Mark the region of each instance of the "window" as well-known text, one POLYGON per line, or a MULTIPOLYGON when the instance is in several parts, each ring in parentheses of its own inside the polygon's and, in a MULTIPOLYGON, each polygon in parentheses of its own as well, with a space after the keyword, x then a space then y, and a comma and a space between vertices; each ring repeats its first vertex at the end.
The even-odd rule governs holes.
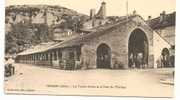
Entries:
POLYGON ((170 49, 173 49, 174 51, 175 47, 174 45, 170 47, 172 48, 170 49))

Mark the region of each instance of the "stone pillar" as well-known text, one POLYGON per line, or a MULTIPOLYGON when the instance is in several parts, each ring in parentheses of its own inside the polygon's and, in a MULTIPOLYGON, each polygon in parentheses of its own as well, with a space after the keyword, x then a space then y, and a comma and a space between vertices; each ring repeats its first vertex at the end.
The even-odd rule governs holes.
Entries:
POLYGON ((33 53, 32 58, 33 56, 32 63, 33 65, 34 63, 34 58, 35 60, 34 55, 33 53))
POLYGON ((27 64, 29 64, 29 55, 27 55, 27 64))
POLYGON ((53 68, 54 56, 54 51, 52 51, 51 54, 51 59, 52 57, 51 62, 53 68))
POLYGON ((30 64, 32 64, 32 53, 30 56, 30 64))
POLYGON ((63 67, 62 65, 63 69, 66 69, 66 64, 68 55, 68 51, 67 50, 63 50, 65 51, 62 51, 62 59, 63 67))
POLYGON ((47 62, 46 57, 46 53, 44 53, 44 64, 45 66, 47 62))
POLYGON ((24 63, 26 63, 27 56, 25 54, 24 57, 24 63))
POLYGON ((42 65, 43 59, 43 55, 44 54, 40 53, 40 65, 42 65))
POLYGON ((49 63, 49 55, 47 51, 46 53, 46 64, 48 67, 49 63))
POLYGON ((26 55, 26 65, 28 62, 28 55, 26 55))
POLYGON ((30 55, 28 55, 27 58, 27 62, 29 65, 30 59, 30 55))
POLYGON ((34 64, 36 64, 36 54, 34 54, 34 64))
POLYGON ((48 65, 52 66, 51 65, 51 52, 48 52, 48 65))
POLYGON ((39 52, 37 55, 37 65, 39 65, 40 57, 39 52))
POLYGON ((44 65, 44 55, 45 54, 41 53, 41 65, 44 65))
POLYGON ((29 55, 29 64, 31 64, 31 55, 29 55))
POLYGON ((39 66, 40 60, 40 54, 38 53, 37 57, 38 55, 38 59, 37 63, 39 66))
POLYGON ((25 55, 23 55, 23 63, 25 63, 25 55))
POLYGON ((30 64, 31 60, 31 55, 29 55, 28 63, 30 64))
POLYGON ((23 55, 25 56, 25 60, 24 63, 27 63, 27 55, 23 55))
POLYGON ((25 63, 27 63, 27 58, 28 58, 26 54, 25 56, 25 63))
POLYGON ((38 66, 39 62, 39 54, 37 54, 37 59, 36 63, 38 66))
POLYGON ((59 61, 59 49, 56 50, 56 54, 57 58, 56 56, 57 60, 57 66, 59 67, 60 66, 59 63, 60 59, 59 61))
POLYGON ((23 55, 22 57, 21 55, 21 63, 23 63, 24 59, 23 55))
POLYGON ((57 59, 59 62, 59 53, 57 49, 56 52, 57 59))
POLYGON ((23 56, 20 56, 20 60, 22 61, 20 61, 22 64, 23 60, 23 56))
POLYGON ((34 64, 36 64, 37 58, 37 54, 34 54, 35 59, 34 60, 34 64))
POLYGON ((28 62, 28 55, 26 55, 26 65, 28 62))
POLYGON ((44 65, 46 65, 46 53, 44 53, 44 65))
POLYGON ((26 63, 27 57, 28 56, 24 55, 24 63, 26 63))
POLYGON ((149 55, 148 60, 148 66, 146 67, 150 68, 154 68, 154 55, 149 55))

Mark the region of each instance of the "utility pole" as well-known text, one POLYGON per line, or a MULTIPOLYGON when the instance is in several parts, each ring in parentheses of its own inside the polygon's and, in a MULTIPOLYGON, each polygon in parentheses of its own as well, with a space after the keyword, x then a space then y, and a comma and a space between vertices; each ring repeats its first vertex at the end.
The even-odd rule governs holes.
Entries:
POLYGON ((128 7, 128 0, 126 2, 126 10, 127 16, 126 14, 128 20, 129 13, 128 15, 129 12, 127 11, 129 10, 128 7))

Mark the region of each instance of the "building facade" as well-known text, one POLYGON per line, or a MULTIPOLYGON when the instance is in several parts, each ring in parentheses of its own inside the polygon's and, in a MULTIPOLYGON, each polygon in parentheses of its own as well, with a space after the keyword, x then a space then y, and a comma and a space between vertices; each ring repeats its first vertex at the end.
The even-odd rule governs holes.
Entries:
POLYGON ((42 49, 39 51, 33 49, 28 52, 27 51, 20 53, 17 57, 16 62, 22 62, 38 64, 43 65, 51 65, 55 67, 59 67, 63 69, 75 69, 79 68, 84 69, 98 68, 102 68, 119 69, 119 68, 126 69, 134 66, 134 67, 140 68, 140 64, 139 66, 137 62, 139 58, 142 61, 138 63, 144 63, 142 67, 149 68, 154 68, 154 60, 153 35, 156 34, 146 23, 139 15, 135 15, 133 16, 129 16, 128 19, 124 19, 124 21, 117 22, 116 24, 111 24, 96 28, 96 31, 79 37, 73 38, 69 40, 54 44, 48 48, 42 49), (134 65, 133 64, 131 61, 133 61, 134 65))
POLYGON ((16 58, 16 62, 21 63, 27 63, 54 67, 52 68, 67 69, 93 69, 98 68, 117 69, 140 68, 158 68, 159 65, 157 64, 162 54, 163 48, 170 48, 171 44, 166 40, 162 37, 161 33, 156 30, 146 21, 139 15, 135 14, 128 16, 123 16, 118 19, 122 19, 111 23, 106 22, 102 24, 92 28, 92 22, 95 21, 106 21, 105 14, 106 4, 103 2, 99 12, 94 16, 95 11, 91 10, 90 16, 91 14, 90 20, 85 23, 85 26, 90 24, 91 26, 90 28, 85 27, 85 29, 90 29, 90 30, 87 34, 81 35, 65 40, 61 42, 47 43, 27 50, 18 54, 16 58))
MULTIPOLYGON (((150 16, 147 22, 149 26, 161 36, 161 38, 165 40, 166 42, 166 44, 164 44, 161 43, 162 47, 161 45, 161 49, 160 51, 162 52, 155 52, 160 54, 162 55, 158 56, 159 58, 158 62, 162 62, 162 63, 157 64, 157 67, 174 67, 175 59, 175 20, 176 12, 174 12, 167 14, 166 13, 164 10, 161 14, 160 12, 160 16, 156 18, 151 19, 151 18, 150 16), (169 44, 168 48, 166 45, 167 44, 169 44), (166 46, 163 46, 164 45, 166 46), (161 61, 160 60, 161 58, 161 61)), ((155 47, 156 49, 159 47, 155 47)), ((160 44, 159 42, 158 44, 160 44)))

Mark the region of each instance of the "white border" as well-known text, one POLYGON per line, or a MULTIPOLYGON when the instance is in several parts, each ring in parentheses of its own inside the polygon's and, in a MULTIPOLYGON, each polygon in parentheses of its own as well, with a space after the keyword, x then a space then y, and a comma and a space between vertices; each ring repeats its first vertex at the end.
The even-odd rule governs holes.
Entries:
MULTIPOLYGON (((0 40, 0 74, 0 99, 3 100, 13 100, 11 99, 20 100, 32 100, 41 99, 46 100, 50 99, 55 100, 89 100, 93 99, 97 100, 101 99, 106 100, 120 100, 118 99, 127 100, 152 100, 152 99, 152 98, 141 98, 127 97, 96 97, 78 96, 54 96, 30 95, 5 95, 3 91, 3 84, 4 78, 3 74, 4 60, 4 27, 5 11, 4 13, 5 5, 5 1, 3 0, 1 0, 0 5, 0 35, 1 33, 0 40)), ((176 10, 177 17, 176 18, 177 22, 176 27, 176 60, 175 77, 175 98, 171 98, 174 100, 180 100, 180 89, 179 91, 180 83, 180 64, 180 43, 180 16, 179 9, 180 11, 180 6, 177 6, 176 10)), ((167 98, 153 98, 156 100, 166 100, 164 99, 170 100, 167 98)), ((176 5, 178 5, 180 2, 179 0, 176 0, 176 5)))
POLYGON ((179 46, 180 40, 180 33, 179 35, 180 31, 180 6, 177 5, 180 4, 180 1, 178 0, 176 0, 176 46, 175 50, 176 48, 175 54, 176 52, 176 58, 175 65, 176 63, 175 72, 175 95, 177 100, 180 100, 180 94, 179 96, 180 90, 180 77, 179 79, 180 73, 180 66, 179 68, 180 64, 180 44, 179 46))

